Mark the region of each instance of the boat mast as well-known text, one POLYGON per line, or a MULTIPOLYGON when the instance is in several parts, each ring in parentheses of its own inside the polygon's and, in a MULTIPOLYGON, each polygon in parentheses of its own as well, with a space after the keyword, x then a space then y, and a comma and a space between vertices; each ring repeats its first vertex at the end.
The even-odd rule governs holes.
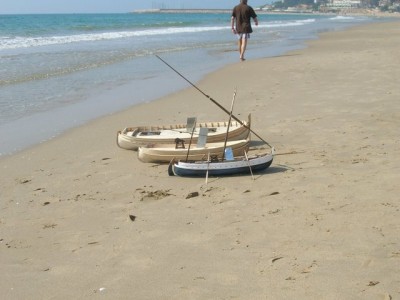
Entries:
POLYGON ((227 132, 226 132, 224 144, 222 156, 222 161, 224 161, 225 157, 225 153, 228 137, 230 126, 232 118, 233 110, 236 94, 236 87, 233 94, 232 104, 231 102, 231 108, 230 112, 229 119, 227 127, 227 132))

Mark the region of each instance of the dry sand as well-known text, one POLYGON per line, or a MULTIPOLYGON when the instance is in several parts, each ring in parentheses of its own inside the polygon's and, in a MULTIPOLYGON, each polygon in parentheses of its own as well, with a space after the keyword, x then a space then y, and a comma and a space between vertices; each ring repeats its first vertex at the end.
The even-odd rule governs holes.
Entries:
POLYGON ((210 179, 207 186, 204 179, 168 177, 166 165, 145 164, 138 161, 135 152, 120 149, 115 145, 116 131, 127 126, 184 122, 188 116, 197 116, 199 121, 223 120, 228 117, 202 95, 192 88, 150 103, 137 106, 118 114, 102 118, 39 146, 0 160, 0 254, 0 293, 3 299, 357 299, 400 299, 400 206, 399 199, 400 143, 399 139, 400 117, 400 23, 364 25, 344 32, 324 33, 319 40, 310 42, 307 49, 272 58, 234 64, 208 76, 197 85, 226 107, 230 107, 234 87, 238 89, 234 111, 239 118, 252 113, 253 129, 275 147, 278 153, 270 169, 253 180, 248 176, 210 179), (198 192, 199 196, 186 199, 191 192, 198 192))

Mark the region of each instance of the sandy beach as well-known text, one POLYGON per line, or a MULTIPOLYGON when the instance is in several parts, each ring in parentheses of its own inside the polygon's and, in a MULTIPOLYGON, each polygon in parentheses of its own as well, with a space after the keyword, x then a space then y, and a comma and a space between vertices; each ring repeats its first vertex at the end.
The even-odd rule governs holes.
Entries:
MULTIPOLYGON (((339 299, 400 299, 400 188, 398 182, 400 167, 400 86, 400 31, 398 22, 365 25, 341 32, 323 33, 319 39, 308 43, 308 48, 277 57, 239 62, 209 75, 196 85, 229 109, 235 87, 237 91, 234 114, 243 119, 252 114, 252 129, 276 148, 277 154, 271 167, 253 180, 250 176, 211 178, 206 186, 204 178, 168 177, 166 165, 145 164, 137 160, 136 152, 119 149, 116 144, 116 132, 130 125, 184 123, 187 117, 196 116, 198 121, 220 120, 229 117, 192 87, 156 101, 133 107, 126 111, 99 119, 40 145, 0 160, 0 266, 0 292, 3 299, 339 299)), ((247 51, 251 53, 251 41, 247 51)))

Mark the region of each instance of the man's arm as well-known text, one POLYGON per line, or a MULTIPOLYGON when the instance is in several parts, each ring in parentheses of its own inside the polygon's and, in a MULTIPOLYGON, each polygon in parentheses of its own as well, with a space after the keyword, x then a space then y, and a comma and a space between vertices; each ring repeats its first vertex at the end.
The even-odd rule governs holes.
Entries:
POLYGON ((258 26, 258 21, 257 17, 254 17, 253 19, 256 26, 258 26))
POLYGON ((235 23, 235 18, 233 15, 231 18, 231 28, 234 34, 235 32, 236 34, 235 23))

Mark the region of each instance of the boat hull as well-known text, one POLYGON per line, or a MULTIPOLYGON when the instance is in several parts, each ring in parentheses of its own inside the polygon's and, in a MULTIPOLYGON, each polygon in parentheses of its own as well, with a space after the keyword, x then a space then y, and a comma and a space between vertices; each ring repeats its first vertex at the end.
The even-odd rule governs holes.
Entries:
MULTIPOLYGON (((156 145, 153 147, 138 147, 138 157, 142 162, 151 163, 169 163, 172 159, 179 160, 200 161, 205 160, 209 157, 221 159, 224 152, 224 142, 219 142, 217 143, 207 143, 204 147, 198 148, 194 145, 189 148, 175 148, 175 144, 163 145, 156 145)), ((248 150, 250 141, 247 138, 246 140, 232 141, 227 141, 226 147, 232 148, 233 155, 238 156, 243 155, 248 150)))
MULTIPOLYGON (((146 146, 152 144, 173 144, 176 138, 183 140, 187 144, 189 143, 192 137, 192 143, 197 143, 200 128, 209 128, 209 131, 207 135, 207 142, 210 143, 224 141, 226 136, 228 122, 205 122, 203 123, 198 123, 194 132, 193 137, 192 133, 187 131, 186 124, 181 124, 157 126, 128 127, 117 133, 117 145, 121 148, 128 150, 137 150, 141 146, 146 146)), ((230 124, 228 136, 228 141, 247 139, 250 133, 251 117, 249 114, 247 121, 242 121, 243 125, 235 121, 230 124)))
POLYGON ((228 176, 242 174, 256 173, 266 169, 272 164, 273 158, 273 154, 265 154, 247 158, 245 157, 236 158, 232 161, 214 162, 182 162, 182 161, 170 163, 168 171, 169 175, 173 175, 189 177, 221 176, 228 176))

